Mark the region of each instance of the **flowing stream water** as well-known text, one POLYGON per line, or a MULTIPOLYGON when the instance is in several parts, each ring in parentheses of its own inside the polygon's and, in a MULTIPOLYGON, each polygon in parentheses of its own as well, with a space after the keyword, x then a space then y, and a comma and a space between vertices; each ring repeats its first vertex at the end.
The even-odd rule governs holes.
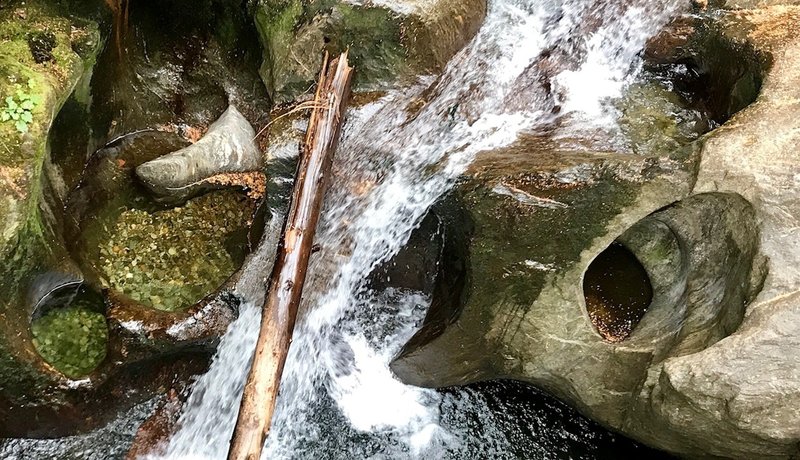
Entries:
MULTIPOLYGON (((527 434, 511 433, 508 420, 493 414, 491 398, 472 389, 438 391, 407 386, 393 378, 388 363, 420 325, 431 300, 420 293, 394 289, 375 291, 369 287, 369 273, 400 250, 433 204, 448 191, 478 153, 514 143, 520 133, 547 129, 566 136, 589 137, 600 131, 604 140, 620 138, 612 102, 635 77, 640 67, 638 55, 647 40, 689 3, 681 0, 492 0, 483 26, 471 43, 453 58, 441 76, 425 78, 363 106, 350 109, 334 164, 334 176, 326 197, 317 240, 322 250, 313 256, 300 314, 284 373, 273 426, 261 458, 273 459, 521 458, 582 457, 556 444, 526 443, 525 438, 546 430, 535 416, 526 418, 527 434)), ((209 371, 198 378, 162 459, 225 459, 259 328, 261 306, 252 300, 240 307, 240 314, 221 341, 209 371)), ((90 436, 103 436, 101 432, 68 441, 70 456, 58 455, 56 447, 19 443, 0 451, 12 456, 41 454, 49 458, 104 458, 110 452, 92 452, 90 436)), ((136 428, 123 417, 107 429, 113 439, 136 428)), ((273 234, 281 227, 282 211, 274 208, 269 225, 273 234)))
MULTIPOLYGON (((369 272, 400 249, 433 203, 448 190, 478 152, 511 144, 520 132, 566 120, 558 129, 576 131, 599 128, 613 133, 615 112, 607 102, 618 95, 639 69, 637 52, 683 6, 679 0, 631 0, 623 2, 604 0, 493 0, 484 25, 473 41, 451 61, 441 77, 425 79, 408 89, 391 92, 379 101, 351 110, 336 157, 333 182, 328 192, 317 240, 323 250, 315 255, 284 375, 276 415, 262 458, 450 458, 510 456, 512 443, 486 414, 486 400, 466 390, 445 393, 407 386, 394 379, 388 367, 390 359, 419 326, 430 300, 417 293, 394 290, 373 293, 367 286, 369 272), (417 112, 408 108, 425 91, 426 101, 417 112), (541 66, 544 56, 555 56, 555 64, 541 66), (484 426, 474 430, 476 416, 484 426)), ((258 330, 260 306, 247 303, 223 339, 209 372, 198 379, 163 458, 225 458, 258 330)), ((280 225, 279 211, 270 225, 280 225)))

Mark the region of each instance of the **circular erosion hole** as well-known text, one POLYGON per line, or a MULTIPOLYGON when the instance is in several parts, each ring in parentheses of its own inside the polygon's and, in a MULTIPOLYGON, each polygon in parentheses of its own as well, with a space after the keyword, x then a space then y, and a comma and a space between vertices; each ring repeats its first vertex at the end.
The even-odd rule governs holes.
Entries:
POLYGON ((588 314, 593 324, 602 337, 609 342, 620 342, 626 339, 641 320, 650 304, 653 296, 653 289, 646 271, 635 255, 619 243, 614 243, 595 258, 585 273, 583 286, 588 314))
POLYGON ((46 308, 41 308, 42 313, 31 321, 31 330, 35 349, 44 360, 69 378, 81 378, 92 372, 105 358, 108 339, 108 331, 105 317, 101 312, 104 308, 102 295, 81 286, 76 292, 73 288, 66 288, 72 291, 63 295, 52 296, 52 300, 46 308))
POLYGON ((142 132, 127 136, 96 152, 84 171, 80 186, 71 192, 65 212, 68 217, 68 248, 86 276, 96 285, 110 290, 134 304, 162 311, 184 311, 218 289, 241 267, 250 248, 250 234, 258 202, 238 189, 211 190, 178 204, 158 203, 135 178, 135 167, 149 160, 185 147, 188 143, 173 133, 142 132))

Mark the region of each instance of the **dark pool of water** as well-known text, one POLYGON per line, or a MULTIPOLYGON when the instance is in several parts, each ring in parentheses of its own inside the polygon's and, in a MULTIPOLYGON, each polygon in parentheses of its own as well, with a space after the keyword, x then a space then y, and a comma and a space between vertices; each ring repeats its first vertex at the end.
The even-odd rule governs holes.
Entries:
POLYGON ((652 300, 653 290, 646 270, 632 253, 620 244, 614 243, 605 250, 591 263, 584 276, 584 291, 588 314, 599 333, 608 341, 618 342, 627 338, 645 314, 652 300))

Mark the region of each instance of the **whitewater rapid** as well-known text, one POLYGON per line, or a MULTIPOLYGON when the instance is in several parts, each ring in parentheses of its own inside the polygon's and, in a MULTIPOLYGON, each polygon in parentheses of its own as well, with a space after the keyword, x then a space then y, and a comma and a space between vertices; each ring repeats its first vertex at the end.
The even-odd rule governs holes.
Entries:
MULTIPOLYGON (((453 59, 440 77, 425 77, 411 87, 393 91, 374 103, 350 110, 334 166, 334 178, 327 195, 317 241, 322 249, 315 257, 285 371, 275 418, 262 458, 462 458, 469 456, 501 458, 513 442, 502 434, 500 423, 492 420, 484 399, 468 391, 444 393, 405 385, 395 379, 388 367, 391 358, 421 324, 430 300, 418 293, 395 290, 374 293, 366 283, 373 269, 396 253, 432 206, 449 188, 479 152, 511 144, 521 132, 568 118, 566 129, 590 126, 613 130, 616 114, 609 101, 618 97, 639 69, 638 56, 646 41, 686 4, 677 0, 579 1, 494 0, 479 34, 453 59), (544 52, 551 54, 566 56, 546 89, 530 84, 541 74, 536 65, 544 52), (431 96, 417 113, 405 109, 426 90, 431 96), (470 424, 470 413, 482 419, 481 431, 470 424)), ((241 306, 240 315, 224 336, 209 371, 197 379, 179 422, 179 427, 161 459, 225 459, 258 330, 261 306, 250 303, 241 306)), ((274 209, 271 226, 280 225, 280 210, 274 209)))

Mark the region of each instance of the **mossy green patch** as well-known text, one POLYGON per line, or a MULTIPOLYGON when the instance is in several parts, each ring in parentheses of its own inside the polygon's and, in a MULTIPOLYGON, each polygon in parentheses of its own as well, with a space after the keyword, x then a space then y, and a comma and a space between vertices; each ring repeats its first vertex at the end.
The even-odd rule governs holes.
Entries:
MULTIPOLYGON (((0 97, 4 102, 9 97, 15 97, 21 86, 29 85, 25 92, 43 103, 29 110, 31 117, 27 124, 31 125, 30 136, 44 144, 47 138, 44 134, 57 110, 69 94, 70 90, 82 73, 82 61, 72 48, 73 24, 66 18, 50 16, 46 8, 30 5, 25 10, 24 17, 15 16, 15 12, 7 11, 0 14, 0 97), (32 38, 36 45, 32 50, 31 43, 32 38)), ((20 135, 21 130, 9 123, 1 123, 0 128, 0 140, 6 148, 0 148, 0 165, 17 166, 30 159, 38 149, 26 146, 20 135)))
POLYGON ((105 317, 88 306, 76 301, 72 306, 61 308, 56 308, 34 322, 31 326, 34 346, 43 359, 70 378, 78 378, 86 376, 100 364, 106 355, 106 346, 108 339, 108 332, 105 317))
POLYGON ((356 87, 369 88, 394 80, 406 74, 408 51, 403 42, 402 18, 387 8, 321 0, 302 2, 298 0, 262 0, 254 13, 264 50, 264 60, 261 70, 262 78, 276 100, 283 103, 312 88, 321 64, 322 52, 327 50, 332 56, 350 49, 350 62, 357 70, 354 83, 356 87))
POLYGON ((669 156, 691 142, 699 138, 710 127, 700 111, 688 108, 678 95, 657 82, 651 81, 633 84, 616 104, 621 113, 619 123, 632 151, 636 154, 654 156, 664 155, 669 156))
POLYGON ((401 74, 405 63, 406 51, 401 42, 402 35, 399 18, 389 10, 377 7, 359 7, 343 3, 339 3, 334 13, 334 17, 341 17, 340 34, 332 49, 334 53, 350 49, 350 59, 353 66, 358 69, 355 78, 355 84, 366 86, 391 80, 401 74))
POLYGON ((279 66, 283 65, 288 58, 294 38, 294 31, 298 20, 303 12, 303 8, 300 0, 294 0, 265 7, 259 7, 256 11, 255 20, 264 48, 264 58, 260 72, 263 80, 273 94, 276 89, 276 75, 279 66))

